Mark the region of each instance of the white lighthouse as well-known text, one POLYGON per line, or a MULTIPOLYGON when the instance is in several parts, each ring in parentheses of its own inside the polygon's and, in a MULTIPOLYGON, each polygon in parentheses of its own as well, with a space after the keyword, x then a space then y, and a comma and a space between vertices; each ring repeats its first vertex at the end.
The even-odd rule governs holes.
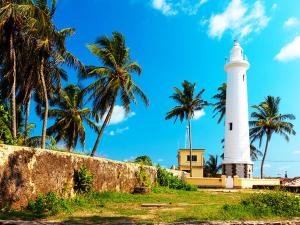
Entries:
POLYGON ((236 175, 242 178, 252 178, 253 166, 250 156, 249 126, 248 121, 248 108, 247 85, 247 71, 250 65, 247 59, 244 57, 243 50, 238 42, 234 40, 234 45, 230 52, 230 56, 225 65, 225 70, 227 74, 226 112, 225 137, 225 143, 223 167, 223 174, 232 177, 236 175))

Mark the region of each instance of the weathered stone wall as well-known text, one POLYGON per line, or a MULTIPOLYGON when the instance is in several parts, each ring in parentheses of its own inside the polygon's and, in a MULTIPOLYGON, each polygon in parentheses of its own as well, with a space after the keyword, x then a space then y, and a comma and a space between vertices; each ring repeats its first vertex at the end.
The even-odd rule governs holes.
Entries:
MULTIPOLYGON (((73 196, 73 181, 74 171, 78 170, 81 165, 85 165, 94 176, 93 190, 98 191, 132 192, 134 188, 137 184, 136 173, 139 169, 138 165, 131 163, 127 163, 109 160, 101 158, 94 158, 86 156, 62 152, 14 146, 0 145, 0 206, 9 206, 16 209, 25 207, 30 199, 35 199, 38 193, 56 192, 63 196, 73 196)), ((152 183, 155 179, 157 170, 153 167, 145 167, 149 172, 152 183)))

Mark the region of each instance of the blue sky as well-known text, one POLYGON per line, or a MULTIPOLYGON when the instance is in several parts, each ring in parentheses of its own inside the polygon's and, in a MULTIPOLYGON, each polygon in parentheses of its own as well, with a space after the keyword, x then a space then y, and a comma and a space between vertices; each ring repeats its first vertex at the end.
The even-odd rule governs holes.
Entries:
MULTIPOLYGON (((143 69, 142 76, 134 78, 150 99, 150 107, 146 108, 141 104, 132 107, 132 112, 126 116, 123 109, 117 105, 111 124, 107 129, 99 148, 98 154, 115 160, 129 160, 141 154, 150 155, 155 162, 165 166, 177 165, 177 149, 184 146, 185 132, 185 125, 164 120, 165 114, 175 104, 168 98, 172 93, 172 87, 177 86, 185 79, 197 83, 197 90, 205 88, 204 98, 210 101, 218 86, 227 79, 224 70, 224 58, 228 55, 233 43, 233 39, 238 38, 248 57, 251 65, 248 75, 249 106, 260 103, 266 95, 280 96, 282 100, 281 111, 295 114, 298 119, 295 121, 296 131, 300 132, 300 109, 298 100, 300 77, 300 19, 299 10, 300 4, 298 0, 268 0, 262 1, 226 0, 74 0, 59 0, 55 22, 58 28, 73 27, 77 29, 75 35, 68 40, 68 49, 87 65, 100 65, 99 60, 89 52, 85 45, 93 42, 101 35, 117 31, 124 33, 133 59, 139 62, 143 69)), ((271 142, 265 169, 265 174, 275 176, 287 170, 290 177, 300 175, 300 141, 299 136, 292 137, 288 144, 282 137, 274 136, 271 142)), ((194 148, 206 148, 206 155, 223 153, 220 142, 224 134, 223 126, 218 124, 212 117, 212 108, 207 108, 198 119, 193 121, 193 140, 194 148)), ((97 134, 88 129, 85 149, 89 151, 93 146, 97 134)), ((68 69, 70 82, 77 83, 77 72, 68 69)), ((38 133, 42 122, 36 117, 32 117, 32 121, 38 124, 38 133)), ((259 161, 255 166, 255 175, 259 173, 259 161)), ((88 85, 86 81, 81 81, 81 85, 88 85)))

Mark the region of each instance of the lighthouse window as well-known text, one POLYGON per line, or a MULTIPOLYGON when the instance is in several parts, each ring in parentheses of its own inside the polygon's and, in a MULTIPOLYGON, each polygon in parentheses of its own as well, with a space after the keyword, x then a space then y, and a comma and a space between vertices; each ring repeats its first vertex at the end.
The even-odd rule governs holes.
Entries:
POLYGON ((243 73, 243 82, 245 79, 245 75, 243 73))
POLYGON ((229 130, 233 130, 233 123, 229 123, 229 130))

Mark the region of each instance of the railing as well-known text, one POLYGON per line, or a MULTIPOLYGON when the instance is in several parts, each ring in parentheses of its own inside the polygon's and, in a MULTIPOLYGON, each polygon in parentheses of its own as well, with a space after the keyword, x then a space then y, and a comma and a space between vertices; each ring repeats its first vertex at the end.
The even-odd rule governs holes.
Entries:
MULTIPOLYGON (((233 61, 233 62, 236 60, 231 60, 231 57, 227 58, 229 57, 225 57, 225 64, 227 64, 233 61)), ((244 61, 248 61, 248 59, 246 55, 242 55, 242 60, 244 61)))

